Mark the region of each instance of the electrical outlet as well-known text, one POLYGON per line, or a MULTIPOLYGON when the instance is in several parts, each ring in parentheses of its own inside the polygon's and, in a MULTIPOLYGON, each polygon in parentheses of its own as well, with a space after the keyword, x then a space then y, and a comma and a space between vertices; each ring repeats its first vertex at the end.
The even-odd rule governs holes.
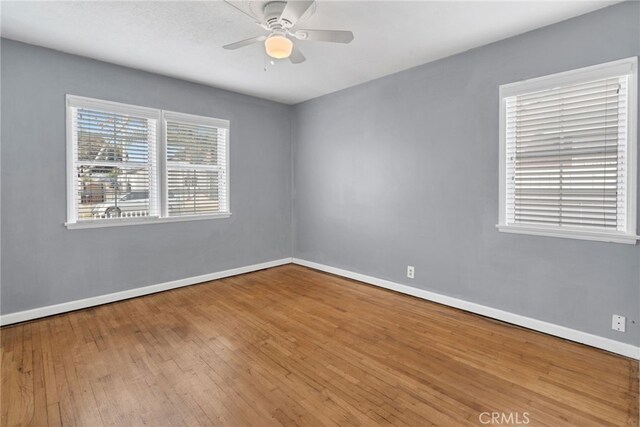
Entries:
POLYGON ((612 329, 616 331, 623 332, 627 331, 626 330, 626 318, 623 316, 617 315, 613 315, 612 322, 612 329))
POLYGON ((407 277, 413 279, 415 275, 415 270, 413 266, 407 266, 407 277))

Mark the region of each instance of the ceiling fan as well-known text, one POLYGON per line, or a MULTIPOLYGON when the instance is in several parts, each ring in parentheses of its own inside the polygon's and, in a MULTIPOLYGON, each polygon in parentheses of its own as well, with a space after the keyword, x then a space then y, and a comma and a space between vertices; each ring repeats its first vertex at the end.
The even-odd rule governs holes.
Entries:
POLYGON ((248 2, 250 7, 249 11, 239 7, 231 1, 224 1, 251 18, 260 26, 269 32, 268 34, 254 37, 223 46, 224 49, 233 50, 256 43, 264 42, 266 54, 275 59, 283 59, 288 58, 294 65, 305 61, 305 57, 292 40, 342 43, 349 43, 354 39, 352 31, 299 29, 294 28, 297 23, 307 18, 315 12, 315 0, 270 1, 266 2, 252 1, 248 2))

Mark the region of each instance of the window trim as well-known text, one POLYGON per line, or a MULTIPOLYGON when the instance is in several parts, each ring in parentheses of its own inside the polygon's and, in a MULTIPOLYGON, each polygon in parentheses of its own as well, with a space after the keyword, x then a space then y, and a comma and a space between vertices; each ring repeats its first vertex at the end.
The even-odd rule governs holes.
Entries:
POLYGON ((82 221, 73 223, 65 222, 66 229, 77 229, 98 228, 118 226, 124 226, 148 224, 168 223, 190 221, 230 218, 232 213, 229 213, 213 214, 194 215, 175 217, 155 217, 133 218, 120 218, 82 221))
POLYGON ((66 129, 66 175, 67 219, 64 224, 67 229, 79 229, 179 222, 198 220, 221 219, 231 217, 230 205, 230 157, 229 153, 230 127, 230 121, 227 120, 170 111, 81 96, 66 94, 65 99, 66 129), (156 152, 155 177, 159 215, 155 216, 78 221, 76 209, 76 189, 74 167, 75 163, 74 152, 73 115, 70 108, 92 108, 110 111, 122 114, 129 114, 156 120, 156 152), (227 134, 225 143, 226 155, 226 182, 227 212, 170 217, 166 215, 166 196, 167 186, 165 181, 166 175, 166 138, 165 125, 167 116, 182 121, 195 124, 201 124, 226 128, 227 134))
POLYGON ((635 245, 640 236, 636 235, 637 227, 637 130, 638 96, 637 92, 638 78, 638 56, 627 58, 541 77, 533 78, 499 86, 499 221, 496 228, 501 232, 608 242, 631 244, 635 245), (628 89, 628 117, 627 142, 628 146, 627 193, 627 216, 626 232, 590 230, 584 227, 558 227, 542 225, 524 224, 506 224, 506 98, 520 94, 574 83, 578 81, 596 80, 617 75, 630 74, 628 89))

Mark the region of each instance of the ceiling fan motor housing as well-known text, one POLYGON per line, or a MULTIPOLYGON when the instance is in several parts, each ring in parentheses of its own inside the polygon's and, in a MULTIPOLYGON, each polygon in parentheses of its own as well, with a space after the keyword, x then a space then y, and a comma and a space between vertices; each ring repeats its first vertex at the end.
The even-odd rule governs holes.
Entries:
POLYGON ((263 11, 265 19, 265 25, 271 30, 275 32, 286 32, 286 29, 290 28, 294 25, 290 21, 284 18, 280 19, 287 2, 282 1, 274 1, 265 4, 263 11))

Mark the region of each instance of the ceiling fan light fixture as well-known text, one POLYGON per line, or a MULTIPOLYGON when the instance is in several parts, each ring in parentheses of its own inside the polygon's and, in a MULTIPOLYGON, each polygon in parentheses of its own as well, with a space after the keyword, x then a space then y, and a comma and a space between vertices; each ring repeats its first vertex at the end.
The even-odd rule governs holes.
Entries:
POLYGON ((269 37, 264 41, 265 49, 266 53, 271 57, 277 59, 281 59, 288 58, 291 54, 293 47, 293 42, 285 36, 276 34, 269 37))
POLYGON ((223 46, 224 49, 233 50, 258 43, 264 42, 265 53, 271 58, 278 60, 288 58, 292 64, 299 64, 305 62, 305 57, 295 43, 306 41, 339 43, 348 44, 354 39, 353 32, 344 30, 302 29, 297 28, 298 23, 312 15, 316 8, 316 0, 269 0, 265 1, 249 0, 225 0, 226 3, 248 16, 264 30, 268 31, 267 34, 256 36, 223 46), (247 11, 245 7, 239 7, 237 3, 248 3, 251 7, 251 11, 247 11))

